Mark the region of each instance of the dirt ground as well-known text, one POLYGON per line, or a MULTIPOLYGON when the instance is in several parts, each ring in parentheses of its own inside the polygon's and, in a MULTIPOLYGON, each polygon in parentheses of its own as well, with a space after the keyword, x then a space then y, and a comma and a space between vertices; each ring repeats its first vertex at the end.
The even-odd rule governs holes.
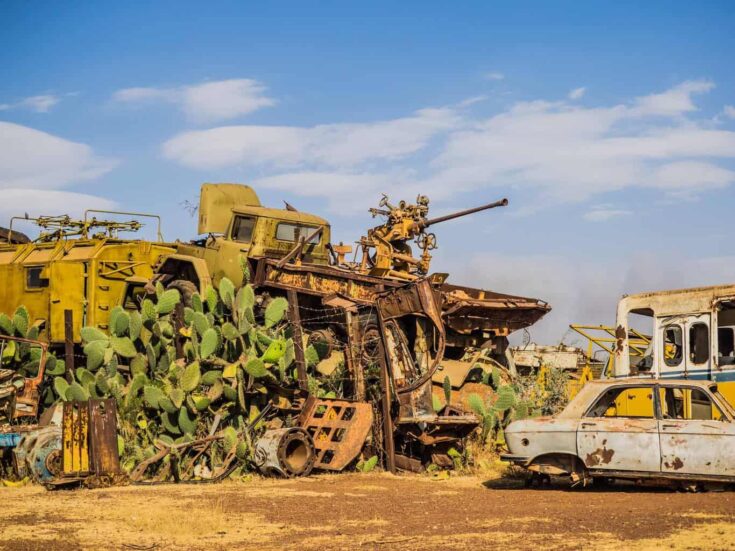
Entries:
POLYGON ((298 480, 257 479, 213 485, 130 486, 106 489, 49 492, 40 487, 0 488, 0 549, 99 549, 142 550, 177 549, 317 549, 321 550, 354 549, 477 549, 501 547, 505 549, 657 549, 735 549, 735 492, 680 493, 668 490, 621 487, 569 490, 560 485, 541 489, 525 489, 521 481, 505 479, 486 481, 473 477, 453 477, 444 481, 425 476, 394 476, 382 473, 317 476, 298 480))

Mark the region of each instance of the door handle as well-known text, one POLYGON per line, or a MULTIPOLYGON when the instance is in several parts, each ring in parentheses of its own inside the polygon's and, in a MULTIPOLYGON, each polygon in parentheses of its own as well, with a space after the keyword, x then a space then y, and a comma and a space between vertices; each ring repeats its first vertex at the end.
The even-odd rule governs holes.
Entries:
POLYGON ((664 424, 663 423, 662 428, 666 429, 667 428, 677 428, 680 426, 677 424, 664 424))
POLYGON ((582 428, 588 427, 592 427, 596 426, 596 423, 584 422, 581 425, 582 428))

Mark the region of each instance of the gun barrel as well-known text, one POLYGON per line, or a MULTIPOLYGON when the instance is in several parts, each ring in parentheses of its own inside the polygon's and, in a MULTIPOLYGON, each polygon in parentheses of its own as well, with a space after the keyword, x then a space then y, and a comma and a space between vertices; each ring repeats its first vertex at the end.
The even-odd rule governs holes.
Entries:
POLYGON ((503 207, 508 205, 508 198, 503 198, 503 199, 492 203, 477 207, 468 209, 454 213, 439 217, 427 220, 420 225, 425 228, 435 224, 443 222, 478 212, 498 207, 503 207))

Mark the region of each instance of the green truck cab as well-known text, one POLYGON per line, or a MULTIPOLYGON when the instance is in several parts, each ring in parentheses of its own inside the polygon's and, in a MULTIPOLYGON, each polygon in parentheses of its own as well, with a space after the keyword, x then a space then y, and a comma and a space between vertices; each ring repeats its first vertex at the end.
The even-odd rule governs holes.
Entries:
POLYGON ((203 238, 187 243, 177 243, 175 254, 167 256, 157 272, 167 284, 185 293, 201 290, 212 283, 216 288, 223 277, 227 277, 238 287, 243 281, 243 262, 247 261, 250 270, 254 270, 256 261, 260 259, 283 259, 298 246, 301 240, 305 241, 299 255, 300 260, 308 264, 329 265, 330 224, 326 220, 315 215, 296 211, 291 208, 277 209, 262 206, 256 192, 249 186, 238 184, 217 184, 208 183, 202 185, 200 198, 198 232, 203 238))

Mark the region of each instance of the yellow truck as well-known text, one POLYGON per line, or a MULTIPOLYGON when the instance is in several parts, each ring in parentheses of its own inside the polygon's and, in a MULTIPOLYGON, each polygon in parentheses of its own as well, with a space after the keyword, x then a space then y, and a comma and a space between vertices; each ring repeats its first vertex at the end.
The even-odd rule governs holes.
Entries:
POLYGON ((283 209, 263 207, 256 193, 250 186, 223 183, 202 185, 198 213, 198 234, 204 238, 188 243, 176 243, 176 253, 168 256, 158 270, 158 274, 165 275, 166 284, 178 288, 186 298, 188 291, 186 281, 190 284, 191 292, 204 289, 212 283, 216 288, 223 277, 230 279, 237 287, 243 282, 242 262, 250 258, 251 269, 255 270, 255 259, 284 259, 302 239, 308 240, 299 259, 307 264, 330 265, 330 226, 327 220, 312 214, 297 211, 291 207, 283 209))
POLYGON ((98 219, 90 216, 96 214, 147 217, 152 216, 133 213, 114 213, 106 211, 87 211, 83 220, 74 220, 67 216, 24 219, 36 224, 41 230, 39 237, 32 240, 12 229, 19 219, 13 218, 9 228, 0 234, 0 312, 11 313, 23 304, 29 312, 30 322, 41 326, 41 338, 51 343, 63 343, 65 339, 65 309, 73 312, 73 342, 80 342, 80 328, 90 324, 106 330, 110 312, 114 306, 122 304, 129 308, 137 307, 134 295, 143 291, 143 285, 152 277, 155 268, 164 257, 175 252, 174 246, 161 241, 160 225, 158 221, 158 241, 120 238, 120 232, 137 232, 143 225, 135 219, 124 222, 98 219))

